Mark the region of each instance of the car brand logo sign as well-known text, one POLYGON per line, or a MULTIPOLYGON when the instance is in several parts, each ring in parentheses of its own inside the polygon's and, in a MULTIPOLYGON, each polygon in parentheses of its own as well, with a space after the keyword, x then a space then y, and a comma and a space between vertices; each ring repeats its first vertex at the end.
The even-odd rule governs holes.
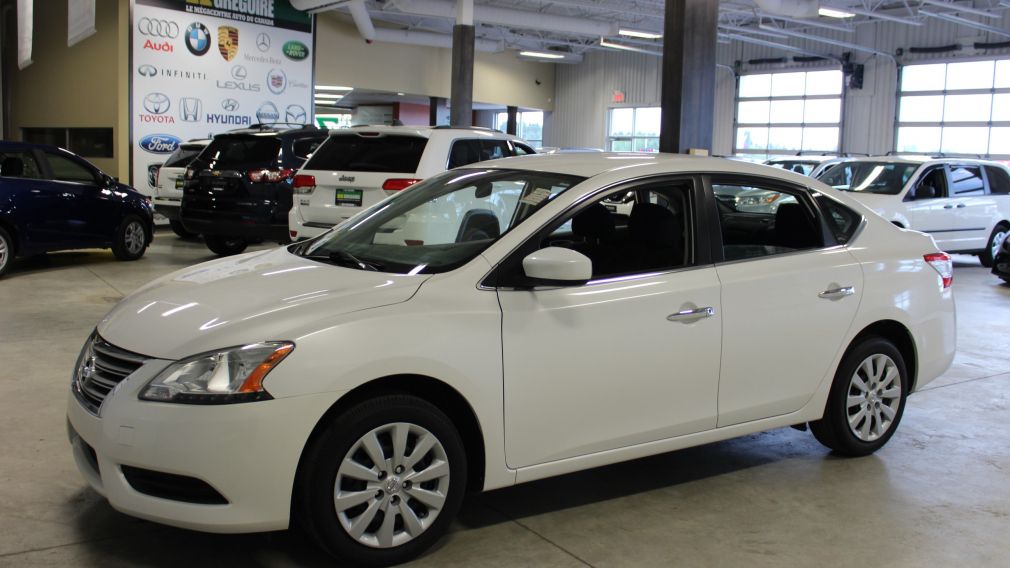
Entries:
POLYGON ((235 112, 240 106, 238 101, 232 98, 227 98, 222 101, 221 105, 222 109, 228 112, 235 112))
POLYGON ((355 180, 355 176, 352 176, 343 175, 339 176, 338 181, 343 182, 354 182, 355 180))
POLYGON ((164 134, 151 134, 140 139, 139 146, 146 152, 158 154, 170 154, 176 150, 181 143, 181 139, 175 136, 164 134))
POLYGON ((171 105, 170 100, 164 93, 154 92, 145 96, 143 100, 143 106, 146 111, 151 114, 160 115, 168 111, 171 105))
POLYGON ((282 49, 283 55, 292 60, 299 61, 306 59, 309 55, 309 48, 302 42, 292 40, 283 44, 282 49))
POLYGON ((175 22, 167 20, 144 17, 138 21, 138 30, 142 35, 160 38, 171 39, 178 37, 179 33, 179 25, 175 22))
POLYGON ((280 94, 284 92, 287 86, 287 78, 285 73, 280 69, 270 69, 267 75, 267 86, 270 91, 275 94, 280 94))
POLYGON ((151 188, 156 188, 157 176, 159 170, 162 165, 161 163, 153 163, 148 165, 147 174, 148 183, 151 188))
POLYGON ((279 112, 276 106, 271 102, 265 102, 256 110, 256 116, 259 123, 274 123, 278 121, 279 117, 279 112))
POLYGON ((164 53, 174 53, 174 46, 167 40, 161 42, 157 42, 147 39, 143 45, 143 49, 164 53))
POLYGON ((226 61, 232 61, 238 53, 239 43, 239 30, 231 26, 220 26, 218 29, 218 48, 221 55, 226 61))
POLYGON ((138 72, 141 76, 148 77, 152 77, 157 75, 157 68, 148 64, 144 64, 146 65, 142 65, 138 68, 138 72))
POLYGON ((269 35, 265 33, 259 33, 256 39, 256 45, 260 52, 264 52, 268 51, 271 45, 271 40, 269 35))
POLYGON ((240 65, 234 65, 231 70, 231 75, 235 80, 242 81, 246 79, 248 74, 247 70, 244 66, 240 65))
POLYGON ((305 124, 307 121, 307 112, 301 105, 290 105, 286 107, 285 116, 285 122, 296 124, 305 124))
POLYGON ((202 102, 200 99, 191 97, 184 97, 179 100, 180 111, 179 109, 180 118, 185 122, 198 122, 201 120, 202 112, 202 102))
POLYGON ((185 36, 185 42, 188 49, 193 55, 200 56, 205 55, 211 46, 209 30, 202 23, 194 22, 188 26, 185 36))

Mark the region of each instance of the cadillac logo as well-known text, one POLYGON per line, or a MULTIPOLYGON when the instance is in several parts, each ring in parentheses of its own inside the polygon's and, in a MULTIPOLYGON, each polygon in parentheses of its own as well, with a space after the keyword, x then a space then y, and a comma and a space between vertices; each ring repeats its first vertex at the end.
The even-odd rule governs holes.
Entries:
POLYGON ((232 61, 237 54, 239 45, 239 29, 229 26, 220 26, 218 29, 218 44, 219 52, 226 61, 232 61))
POLYGON ((275 94, 280 94, 284 92, 287 86, 287 77, 283 70, 276 68, 269 70, 267 77, 267 86, 270 91, 275 94))

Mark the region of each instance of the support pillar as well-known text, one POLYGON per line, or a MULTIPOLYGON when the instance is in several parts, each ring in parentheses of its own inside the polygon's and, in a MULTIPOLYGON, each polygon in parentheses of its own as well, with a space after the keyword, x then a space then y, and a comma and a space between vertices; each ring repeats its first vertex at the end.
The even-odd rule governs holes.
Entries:
POLYGON ((517 135, 517 118, 518 108, 515 106, 507 106, 507 116, 506 133, 512 135, 517 135))
POLYGON ((718 0, 667 0, 665 11, 661 105, 660 152, 686 153, 693 149, 711 151, 714 110, 718 0))
POLYGON ((439 107, 443 104, 441 98, 437 97, 429 97, 429 126, 436 126, 438 123, 438 114, 439 107))
POLYGON ((451 86, 450 93, 451 97, 450 122, 451 126, 467 127, 472 126, 473 122, 472 106, 475 33, 473 18, 473 0, 457 0, 456 24, 453 29, 451 80, 451 86))

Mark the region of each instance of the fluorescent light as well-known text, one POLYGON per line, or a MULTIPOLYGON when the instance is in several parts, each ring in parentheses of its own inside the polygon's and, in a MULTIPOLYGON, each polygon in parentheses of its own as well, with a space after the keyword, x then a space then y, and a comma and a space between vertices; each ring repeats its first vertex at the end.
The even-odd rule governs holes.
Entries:
POLYGON ((330 86, 318 85, 314 87, 316 91, 349 91, 354 89, 352 87, 338 86, 330 86))
POLYGON ((854 17, 855 14, 841 10, 824 7, 820 7, 817 13, 821 16, 835 18, 847 18, 854 17))
POLYGON ((333 106, 339 101, 325 100, 314 100, 314 104, 318 105, 327 106, 333 106))
POLYGON ((538 58, 549 59, 563 59, 565 56, 562 54, 545 52, 529 51, 522 51, 518 54, 521 56, 538 58))
POLYGON ((662 34, 651 32, 628 29, 619 29, 619 35, 630 37, 646 39, 659 39, 663 37, 662 34))
POLYGON ((401 92, 397 92, 397 96, 405 96, 405 93, 401 92))
POLYGON ((345 94, 335 94, 321 93, 317 93, 313 96, 318 99, 340 99, 347 95, 345 94))
POLYGON ((598 44, 602 47, 605 47, 622 50, 640 53, 659 54, 651 50, 643 49, 626 45, 611 42, 601 38, 598 44))

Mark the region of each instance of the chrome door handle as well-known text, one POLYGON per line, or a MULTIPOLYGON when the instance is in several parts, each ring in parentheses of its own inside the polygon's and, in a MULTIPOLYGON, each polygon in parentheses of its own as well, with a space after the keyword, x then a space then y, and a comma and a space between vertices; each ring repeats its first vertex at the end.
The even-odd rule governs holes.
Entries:
POLYGON ((966 206, 966 204, 962 203, 956 205, 957 208, 965 208, 966 206))
POLYGON ((667 316, 667 321, 686 323, 690 323, 705 318, 713 316, 715 312, 714 308, 710 307, 704 307, 695 309, 683 310, 667 316))
POLYGON ((833 289, 826 290, 818 294, 818 297, 825 299, 838 299, 855 294, 854 293, 854 286, 846 286, 833 289))
POLYGON ((948 204, 943 206, 944 209, 950 209, 954 208, 954 205, 950 204, 948 204))

